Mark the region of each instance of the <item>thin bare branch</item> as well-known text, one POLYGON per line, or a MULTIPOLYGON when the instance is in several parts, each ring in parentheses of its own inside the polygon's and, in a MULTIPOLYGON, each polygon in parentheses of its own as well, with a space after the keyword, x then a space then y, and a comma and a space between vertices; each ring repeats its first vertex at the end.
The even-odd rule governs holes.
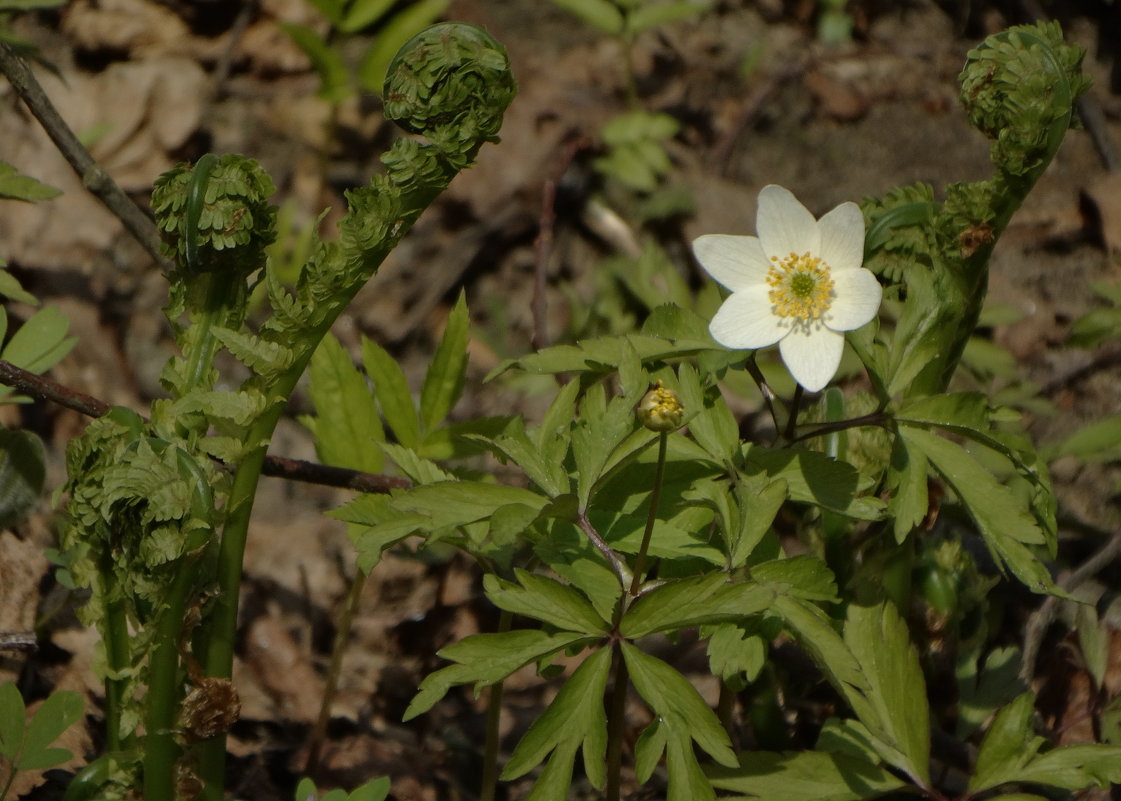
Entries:
POLYGON ((153 220, 146 215, 96 162, 63 119, 23 60, 6 44, 0 41, 0 69, 86 187, 121 221, 129 232, 166 272, 172 265, 161 253, 159 232, 153 220))

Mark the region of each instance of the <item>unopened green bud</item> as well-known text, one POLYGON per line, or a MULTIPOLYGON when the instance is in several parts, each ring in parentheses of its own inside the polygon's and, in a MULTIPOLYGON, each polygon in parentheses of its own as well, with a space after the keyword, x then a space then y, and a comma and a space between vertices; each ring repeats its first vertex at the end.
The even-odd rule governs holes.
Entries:
POLYGON ((638 404, 636 412, 643 425, 650 430, 660 432, 667 432, 675 430, 681 426, 684 416, 685 409, 676 393, 663 387, 659 380, 655 387, 646 393, 638 404))

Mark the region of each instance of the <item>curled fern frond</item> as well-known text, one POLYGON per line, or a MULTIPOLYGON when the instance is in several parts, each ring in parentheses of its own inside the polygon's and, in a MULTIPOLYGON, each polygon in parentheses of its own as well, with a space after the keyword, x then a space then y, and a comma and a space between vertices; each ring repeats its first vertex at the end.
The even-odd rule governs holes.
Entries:
POLYGON ((503 114, 517 90, 505 48, 482 28, 462 23, 445 23, 429 27, 405 44, 391 63, 387 73, 384 91, 386 116, 407 131, 424 136, 457 170, 467 166, 483 142, 496 142, 503 114))
POLYGON ((1073 104, 1089 85, 1089 80, 1079 70, 1084 53, 1080 48, 1064 44, 1060 24, 1052 22, 1014 27, 990 37, 969 53, 959 79, 962 87, 961 97, 971 123, 992 140, 992 158, 998 169, 1011 175, 1024 176, 1041 170, 1057 149, 1072 122, 1073 104))
POLYGON ((185 162, 159 177, 154 184, 152 204, 165 245, 165 251, 187 276, 213 272, 230 272, 244 276, 263 266, 265 249, 276 237, 276 207, 268 203, 275 190, 272 181, 255 160, 234 154, 217 155, 206 154, 193 167, 185 162))

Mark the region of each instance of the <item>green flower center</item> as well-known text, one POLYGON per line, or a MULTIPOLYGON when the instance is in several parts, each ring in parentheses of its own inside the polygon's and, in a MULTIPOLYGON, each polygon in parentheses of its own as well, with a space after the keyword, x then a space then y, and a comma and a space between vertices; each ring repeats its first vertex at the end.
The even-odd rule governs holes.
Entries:
POLYGON ((768 294, 774 313, 779 316, 807 322, 821 319, 828 310, 834 297, 834 283, 830 276, 830 269, 822 260, 807 253, 800 255, 792 253, 783 258, 771 257, 772 265, 765 280, 771 288, 768 294))

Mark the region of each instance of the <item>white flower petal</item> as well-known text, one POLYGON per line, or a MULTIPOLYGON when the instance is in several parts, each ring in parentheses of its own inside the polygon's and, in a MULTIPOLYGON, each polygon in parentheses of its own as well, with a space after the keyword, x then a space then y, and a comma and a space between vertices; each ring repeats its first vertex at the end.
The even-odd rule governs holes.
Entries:
POLYGON ((853 330, 866 324, 875 317, 879 309, 882 297, 882 287, 876 277, 869 270, 862 268, 831 273, 834 284, 834 297, 824 320, 829 329, 839 332, 853 330))
POLYGON ((821 238, 820 249, 816 254, 835 272, 860 268, 863 262, 865 231, 863 215, 858 205, 852 202, 845 202, 838 206, 821 218, 818 224, 821 238))
POLYGON ((823 326, 815 326, 809 329, 800 326, 793 329, 779 342, 780 353, 784 362, 795 380, 808 391, 815 392, 824 388, 835 375, 841 359, 844 343, 843 335, 829 330, 823 326))
POLYGON ((801 255, 808 252, 817 256, 820 244, 820 234, 817 222, 813 216, 795 197, 789 190, 777 185, 768 185, 762 189, 759 195, 756 228, 763 250, 768 257, 782 258, 794 253, 801 255))
POLYGON ((752 284, 763 282, 770 266, 757 237, 751 236, 705 235, 694 240, 692 247, 696 259, 708 274, 719 283, 734 292, 752 284))
POLYGON ((709 330, 714 339, 723 346, 735 349, 755 349, 772 345, 783 337, 788 329, 780 318, 773 314, 767 285, 759 284, 734 293, 726 299, 711 321, 709 330))

